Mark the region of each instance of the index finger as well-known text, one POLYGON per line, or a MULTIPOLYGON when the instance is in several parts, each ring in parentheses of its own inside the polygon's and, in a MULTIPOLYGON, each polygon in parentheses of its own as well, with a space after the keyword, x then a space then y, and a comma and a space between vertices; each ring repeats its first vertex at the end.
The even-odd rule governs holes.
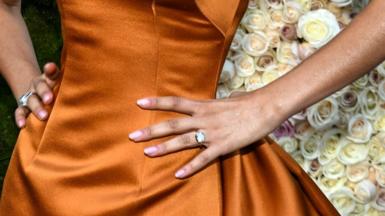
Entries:
POLYGON ((179 112, 189 114, 191 115, 195 113, 197 109, 201 106, 201 102, 194 100, 185 98, 178 96, 163 96, 165 97, 149 98, 143 98, 137 101, 137 104, 142 107, 148 109, 153 109, 166 110, 179 112))

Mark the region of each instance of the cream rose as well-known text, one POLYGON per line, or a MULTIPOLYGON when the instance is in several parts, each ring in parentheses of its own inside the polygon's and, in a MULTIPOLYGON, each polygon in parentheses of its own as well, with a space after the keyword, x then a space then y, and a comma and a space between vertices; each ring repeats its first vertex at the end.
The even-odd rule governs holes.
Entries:
POLYGON ((258 73, 256 73, 250 76, 245 78, 244 83, 245 88, 247 92, 252 91, 261 88, 263 85, 262 78, 260 74, 258 73))
POLYGON ((270 20, 268 14, 267 15, 264 11, 257 9, 253 9, 255 10, 250 10, 247 12, 246 13, 241 21, 241 25, 245 27, 249 32, 254 32, 258 31, 263 30, 270 24, 270 20))
POLYGON ((254 58, 246 54, 245 54, 238 56, 235 60, 235 70, 237 75, 241 77, 245 77, 250 76, 255 73, 255 65, 254 58))
POLYGON ((373 132, 373 128, 371 124, 365 116, 361 114, 355 114, 350 120, 348 124, 348 133, 347 138, 356 143, 364 143, 368 142, 373 132))
POLYGON ((354 210, 356 202, 355 201, 353 196, 353 192, 349 189, 345 187, 342 187, 329 195, 329 198, 330 200, 337 209, 341 215, 348 215, 354 210))
POLYGON ((283 10, 283 21, 286 23, 293 24, 297 22, 299 18, 302 14, 302 9, 301 5, 297 2, 293 1, 285 1, 284 7, 283 10))
POLYGON ((363 161, 367 158, 369 150, 368 145, 366 144, 357 144, 350 141, 346 140, 345 144, 343 144, 343 145, 340 152, 337 157, 343 164, 348 165, 356 164, 357 163, 363 161))
POLYGON ((335 98, 331 97, 328 97, 324 99, 311 106, 307 109, 307 118, 310 124, 313 127, 318 130, 327 128, 338 122, 339 118, 338 111, 338 103, 335 98))
POLYGON ((269 40, 265 33, 261 31, 257 31, 252 33, 246 34, 242 40, 242 47, 244 51, 248 54, 252 56, 259 56, 263 54, 268 50, 269 46, 269 40))
POLYGON ((279 45, 277 51, 277 59, 280 63, 287 64, 294 66, 298 65, 300 62, 298 51, 298 42, 296 41, 290 42, 282 41, 279 45))
POLYGON ((364 203, 364 204, 368 203, 375 198, 376 192, 377 192, 376 187, 371 181, 366 179, 358 183, 354 189, 354 196, 357 202, 364 203))
POLYGON ((319 9, 317 10, 308 12, 299 18, 297 29, 298 35, 299 37, 303 37, 309 44, 316 48, 320 48, 331 40, 335 36, 340 32, 340 28, 338 22, 336 18, 332 13, 327 10, 323 9, 319 9))
POLYGON ((315 159, 319 156, 321 143, 320 141, 321 139, 320 135, 317 133, 313 133, 308 139, 300 141, 300 149, 302 154, 306 159, 311 160, 315 159))
POLYGON ((369 163, 365 162, 361 162, 363 163, 360 163, 352 165, 348 165, 346 169, 346 176, 350 182, 358 182, 368 177, 369 175, 369 163))

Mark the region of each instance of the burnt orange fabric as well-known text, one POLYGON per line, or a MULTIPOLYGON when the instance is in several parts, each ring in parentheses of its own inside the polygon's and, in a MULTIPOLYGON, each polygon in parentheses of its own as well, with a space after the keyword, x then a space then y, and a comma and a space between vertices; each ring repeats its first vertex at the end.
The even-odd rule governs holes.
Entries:
POLYGON ((174 112, 141 110, 135 103, 140 97, 175 95, 198 99, 214 98, 219 75, 235 31, 247 7, 247 0, 107 0, 61 0, 57 2, 61 13, 64 46, 61 59, 63 76, 55 90, 56 99, 53 106, 46 106, 51 112, 48 121, 40 121, 33 115, 28 116, 26 127, 20 131, 4 182, 0 206, 0 215, 5 216, 35 216, 56 215, 60 216, 129 215, 180 215, 205 216, 228 215, 232 216, 249 215, 288 215, 292 216, 327 215, 338 215, 335 209, 303 170, 268 136, 237 152, 220 159, 192 177, 184 180, 174 178, 174 172, 200 152, 199 148, 186 150, 156 158, 146 157, 143 153, 144 147, 165 141, 175 135, 140 143, 131 142, 127 136, 129 132, 172 118, 185 116, 174 112))

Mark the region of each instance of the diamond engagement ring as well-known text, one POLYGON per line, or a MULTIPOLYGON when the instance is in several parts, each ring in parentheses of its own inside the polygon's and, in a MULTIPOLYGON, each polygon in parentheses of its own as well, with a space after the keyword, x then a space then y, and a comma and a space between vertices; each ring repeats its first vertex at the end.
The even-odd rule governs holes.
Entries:
POLYGON ((19 98, 17 101, 18 106, 27 106, 27 102, 29 97, 36 92, 29 91, 25 93, 21 96, 19 98))
POLYGON ((203 144, 203 143, 205 140, 205 134, 201 131, 197 131, 195 134, 195 138, 198 144, 203 144))

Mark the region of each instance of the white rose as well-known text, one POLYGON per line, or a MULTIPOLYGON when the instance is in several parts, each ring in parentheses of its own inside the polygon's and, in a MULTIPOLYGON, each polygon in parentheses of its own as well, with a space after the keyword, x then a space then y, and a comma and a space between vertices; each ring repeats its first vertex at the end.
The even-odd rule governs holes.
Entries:
POLYGON ((337 157, 341 148, 341 137, 345 136, 345 134, 342 130, 337 128, 333 128, 325 132, 322 137, 321 144, 320 155, 319 160, 322 165, 328 163, 333 159, 337 157))
POLYGON ((368 142, 373 132, 373 128, 371 124, 364 115, 360 114, 356 114, 349 120, 348 127, 348 133, 347 138, 356 143, 364 143, 368 142))
POLYGON ((362 90, 360 94, 359 95, 358 99, 362 114, 369 119, 374 119, 376 114, 379 109, 379 100, 378 95, 376 90, 373 86, 369 86, 362 90))
POLYGON ((276 70, 277 70, 280 76, 281 76, 292 70, 295 67, 292 65, 282 63, 278 63, 277 66, 276 70))
POLYGON ((303 37, 309 44, 316 48, 320 48, 331 40, 335 36, 340 32, 340 28, 337 20, 335 16, 330 12, 324 9, 320 9, 308 12, 299 18, 297 29, 298 35, 299 37, 303 37))
POLYGON ((271 22, 269 28, 274 28, 272 29, 278 28, 278 29, 285 25, 284 21, 283 20, 283 14, 282 10, 271 10, 269 11, 271 22))
POLYGON ((277 63, 276 56, 275 57, 275 52, 271 50, 269 50, 264 54, 260 56, 255 58, 255 62, 256 70, 261 71, 266 71, 267 68, 276 67, 277 63))
POLYGON ((366 179, 358 183, 354 189, 354 196, 356 200, 357 201, 363 203, 368 203, 375 198, 377 190, 376 191, 376 186, 369 180, 366 179))
POLYGON ((335 98, 331 97, 328 97, 314 104, 307 109, 307 118, 311 126, 319 130, 329 127, 338 122, 339 118, 339 114, 338 103, 335 98))
POLYGON ((371 138, 369 142, 369 157, 372 161, 374 163, 385 163, 385 133, 383 132, 381 132, 371 138))
POLYGON ((352 182, 358 182, 368 177, 369 175, 369 166, 370 166, 367 162, 363 162, 361 163, 360 163, 352 165, 348 165, 346 171, 346 177, 352 182))
POLYGON ((268 50, 269 46, 269 40, 265 33, 261 31, 257 31, 252 33, 246 34, 242 40, 242 47, 244 51, 248 54, 252 56, 259 56, 263 54, 268 50))
POLYGON ((283 21, 286 23, 293 24, 297 22, 299 18, 302 14, 302 9, 301 5, 298 2, 289 0, 285 2, 283 10, 283 21))
POLYGON ((327 164, 322 167, 322 171, 324 176, 331 179, 337 179, 343 176, 344 176, 345 172, 345 165, 336 160, 332 160, 327 164))
POLYGON ((277 51, 277 59, 280 63, 287 64, 295 66, 299 64, 300 62, 300 60, 298 50, 298 42, 296 41, 290 42, 282 41, 279 45, 277 51))
POLYGON ((259 73, 256 73, 251 76, 245 78, 244 85, 247 92, 252 91, 260 88, 263 87, 263 84, 261 76, 259 73))
POLYGON ((279 45, 281 41, 279 29, 271 29, 269 28, 265 30, 265 33, 267 37, 268 37, 270 41, 269 46, 270 44, 270 48, 277 48, 279 45))
POLYGON ((337 190, 342 187, 347 182, 347 178, 346 177, 342 177, 337 179, 332 179, 328 178, 323 175, 321 175, 317 181, 317 183, 320 188, 324 193, 329 194, 337 190))
POLYGON ((311 126, 308 121, 302 121, 300 122, 295 124, 295 132, 294 136, 298 139, 303 141, 308 139, 315 131, 316 130, 312 127, 311 126))
POLYGON ((384 81, 385 79, 385 77, 380 74, 377 70, 371 70, 368 74, 369 84, 372 85, 372 86, 377 88, 377 91, 380 91, 381 88, 385 88, 383 87, 385 86, 379 87, 380 83, 384 81))
POLYGON ((348 140, 347 139, 344 145, 343 143, 343 145, 340 152, 337 157, 343 164, 348 165, 356 164, 357 163, 363 161, 367 158, 369 150, 368 145, 366 144, 357 144, 352 142, 348 140))
POLYGON ((269 17, 265 12, 261 10, 256 9, 254 10, 248 10, 241 21, 241 25, 245 27, 249 32, 255 32, 257 31, 264 30, 267 25, 269 25, 270 21, 269 17))
POLYGON ((340 109, 347 113, 352 113, 358 110, 359 109, 358 94, 354 89, 349 86, 346 88, 344 88, 344 90, 340 92, 341 94, 337 96, 337 99, 339 103, 339 107, 342 108, 340 109))
POLYGON ((343 215, 348 215, 354 210, 356 202, 355 201, 353 197, 353 192, 349 189, 345 187, 342 187, 340 188, 329 195, 329 198, 330 200, 342 216, 343 215))
POLYGON ((246 54, 245 54, 238 56, 235 60, 235 70, 237 75, 241 77, 245 77, 250 76, 255 73, 255 65, 254 58, 246 54))
POLYGON ((262 81, 263 85, 266 85, 270 83, 280 77, 280 75, 278 71, 273 68, 272 68, 270 69, 269 69, 262 73, 262 81))
POLYGON ((355 80, 351 85, 354 85, 352 86, 358 89, 361 90, 366 88, 369 82, 369 79, 368 74, 366 74, 360 77, 360 78, 355 80))
POLYGON ((297 150, 298 146, 298 141, 297 139, 285 136, 280 138, 278 143, 280 144, 280 145, 286 152, 291 153, 295 152, 297 150))
POLYGON ((376 69, 381 75, 385 77, 385 61, 383 62, 376 67, 376 69))
MULTIPOLYGON (((373 202, 372 206, 377 210, 381 211, 385 211, 385 189, 383 188, 381 188, 378 192, 374 202, 373 202)), ((380 215, 379 213, 378 215, 380 215)))
POLYGON ((319 134, 317 133, 313 133, 308 139, 300 141, 300 148, 301 152, 305 159, 312 160, 318 157, 320 152, 320 143, 321 138, 319 134))

